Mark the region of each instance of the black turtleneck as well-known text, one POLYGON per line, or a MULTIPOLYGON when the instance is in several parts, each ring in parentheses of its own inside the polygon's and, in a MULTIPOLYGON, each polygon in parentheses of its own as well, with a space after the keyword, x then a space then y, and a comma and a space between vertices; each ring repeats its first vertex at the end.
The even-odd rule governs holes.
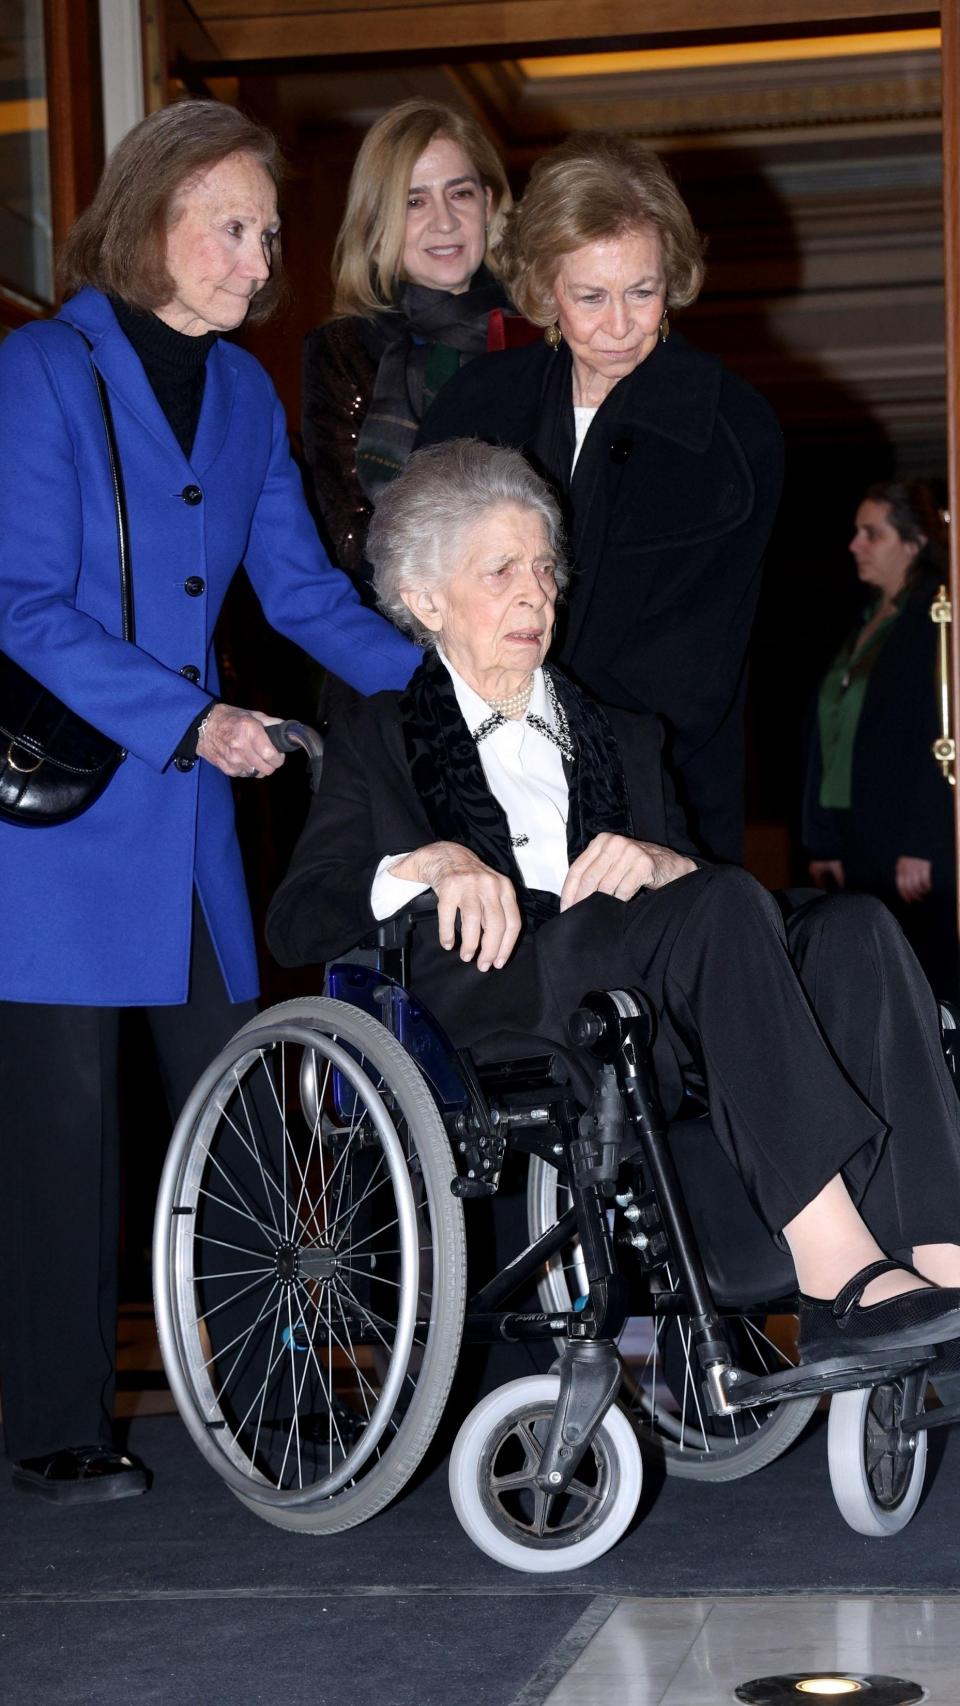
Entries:
POLYGON ((215 330, 195 337, 174 330, 151 312, 130 305, 118 298, 111 297, 111 302, 121 329, 139 357, 162 410, 185 456, 190 458, 203 399, 207 356, 219 335, 215 330))
MULTIPOLYGON (((110 297, 111 303, 121 329, 139 357, 162 410, 185 456, 190 459, 203 398, 207 357, 219 334, 215 331, 197 336, 189 336, 173 329, 151 312, 134 307, 115 297, 110 297)), ((194 718, 171 758, 195 759, 200 722, 217 702, 211 699, 194 718)))

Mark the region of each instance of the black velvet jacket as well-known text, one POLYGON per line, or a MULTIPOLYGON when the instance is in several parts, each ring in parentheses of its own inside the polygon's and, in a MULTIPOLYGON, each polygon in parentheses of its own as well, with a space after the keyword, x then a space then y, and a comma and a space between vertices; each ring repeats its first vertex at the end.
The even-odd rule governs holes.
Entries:
POLYGON ((574 443, 571 358, 565 346, 555 353, 542 343, 477 358, 445 386, 424 423, 419 442, 437 442, 464 435, 517 446, 552 479, 566 501, 576 572, 555 655, 604 705, 657 714, 666 723, 671 767, 694 834, 715 856, 736 860, 742 856, 743 708, 746 651, 757 600, 761 562, 776 511, 782 480, 782 439, 770 407, 751 387, 674 332, 632 374, 615 386, 591 425, 571 482, 569 473, 574 443))
MULTIPOLYGON (((450 823, 438 823, 435 803, 444 793, 431 776, 414 781, 414 771, 425 759, 412 742, 406 695, 382 693, 349 707, 328 735, 321 783, 287 874, 268 911, 267 940, 274 955, 284 966, 326 962, 346 952, 374 928, 369 892, 380 861, 449 837, 472 845, 473 835, 447 835, 450 823)), ((507 969, 493 978, 440 947, 435 920, 415 932, 410 986, 460 1043, 473 1045, 496 1027, 510 1032, 531 1030, 531 1015, 542 1015, 548 1006, 566 1017, 592 980, 582 967, 595 961, 603 930, 622 930, 623 902, 596 894, 538 929, 528 925, 507 969)), ((601 824, 696 857, 660 759, 662 733, 655 719, 615 711, 607 713, 623 776, 618 785, 607 783, 593 804, 595 824, 577 810, 575 781, 571 787, 570 838, 589 839, 601 824)), ((507 845, 504 860, 489 851, 497 839, 498 805, 486 789, 480 770, 480 785, 456 790, 467 816, 476 816, 484 831, 479 854, 511 875, 525 912, 521 878, 507 845)))
POLYGON ((341 317, 311 331, 305 340, 302 371, 302 440, 309 477, 308 490, 333 561, 349 575, 366 601, 373 602, 364 556, 364 545, 373 507, 363 491, 357 473, 357 435, 370 406, 378 365, 364 342, 365 321, 359 316, 341 317))

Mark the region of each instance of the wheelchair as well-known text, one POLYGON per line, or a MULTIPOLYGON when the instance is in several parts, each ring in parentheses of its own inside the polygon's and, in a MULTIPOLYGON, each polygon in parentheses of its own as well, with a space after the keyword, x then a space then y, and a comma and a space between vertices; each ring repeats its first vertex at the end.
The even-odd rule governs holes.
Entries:
MULTIPOLYGON (((914 1515, 923 1488, 927 1432, 960 1412, 926 1407, 927 1370, 936 1347, 797 1365, 793 1266, 756 1214, 700 1109, 666 1126, 650 1059, 657 1014, 640 989, 590 992, 570 1020, 570 1047, 483 1064, 455 1049, 405 985, 410 936, 433 908, 426 898, 378 928, 372 949, 327 968, 327 994, 275 1005, 242 1028, 202 1076, 177 1123, 161 1180, 153 1240, 157 1333, 169 1382, 184 1423, 202 1455, 247 1508, 270 1523, 298 1533, 333 1534, 368 1520, 397 1496, 421 1464, 443 1417, 463 1341, 547 1344, 551 1371, 515 1379, 482 1398, 459 1428, 449 1463, 450 1496, 467 1535, 496 1561, 520 1571, 579 1570, 614 1546, 635 1516, 646 1462, 667 1475, 729 1481, 763 1468, 795 1442, 825 1394, 833 1394, 827 1428, 830 1480, 842 1516, 862 1534, 898 1533, 914 1515), (497 1195, 506 1163, 526 1160, 528 1245, 471 1295, 468 1284, 464 1205, 497 1195)), ((310 730, 283 737, 305 746, 310 730)))

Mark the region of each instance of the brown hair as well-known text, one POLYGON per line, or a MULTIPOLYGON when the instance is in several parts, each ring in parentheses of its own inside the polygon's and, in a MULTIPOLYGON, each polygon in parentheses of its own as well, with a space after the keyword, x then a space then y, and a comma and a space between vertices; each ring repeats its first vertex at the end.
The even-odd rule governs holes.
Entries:
MULTIPOLYGON (((107 161, 91 205, 77 218, 62 247, 58 271, 64 296, 70 296, 88 284, 144 309, 155 310, 170 300, 176 288, 166 266, 167 237, 178 194, 188 182, 234 154, 245 154, 256 160, 279 186, 283 169, 278 143, 271 132, 233 107, 221 102, 186 98, 147 116, 122 139, 107 161)), ((253 298, 247 317, 251 322, 265 319, 273 312, 283 292, 278 240, 273 247, 271 276, 253 298)))
POLYGON ((509 218, 496 256, 509 293, 518 310, 536 325, 548 325, 556 318, 557 306, 553 288, 562 257, 586 245, 636 231, 653 231, 660 241, 666 284, 666 307, 686 307, 696 299, 704 277, 703 244, 673 178, 659 156, 630 137, 597 131, 575 135, 539 159, 532 168, 528 188, 509 218))
POLYGON ((913 579, 924 568, 941 573, 945 572, 947 555, 947 526, 932 486, 927 481, 896 478, 869 486, 861 499, 887 506, 887 519, 903 543, 916 545, 918 549, 908 571, 908 580, 913 579))
POLYGON ((473 164, 483 186, 492 193, 492 212, 488 230, 488 247, 492 249, 499 239, 504 216, 513 202, 504 167, 493 145, 476 121, 436 101, 414 98, 388 109, 367 132, 353 167, 345 212, 333 255, 334 313, 370 315, 392 305, 401 273, 408 191, 416 162, 434 138, 440 136, 460 146, 473 164))

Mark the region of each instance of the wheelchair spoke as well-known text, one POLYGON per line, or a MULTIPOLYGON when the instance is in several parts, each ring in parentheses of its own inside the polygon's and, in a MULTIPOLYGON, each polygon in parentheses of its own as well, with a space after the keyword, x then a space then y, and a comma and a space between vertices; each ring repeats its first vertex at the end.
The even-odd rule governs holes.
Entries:
POLYGON ((783 1367, 790 1367, 795 1366, 791 1360, 774 1341, 761 1331, 748 1316, 743 1316, 742 1322, 756 1350, 764 1372, 773 1372, 777 1367, 777 1361, 764 1361, 762 1346, 767 1346, 774 1354, 774 1358, 779 1360, 779 1365, 783 1367))
MULTIPOLYGON (((246 1122, 247 1130, 254 1142, 254 1157, 257 1163, 263 1185, 268 1211, 271 1215, 275 1234, 280 1237, 279 1226, 275 1216, 273 1215, 260 1146, 255 1142, 253 1124, 247 1108, 244 1085, 236 1069, 234 1075, 241 1108, 246 1122)), ((258 1054, 266 1076, 272 1088, 272 1081, 262 1049, 258 1054)), ((286 1193, 284 1189, 283 1196, 286 1203, 286 1193)))
MULTIPOLYGON (((380 1227, 360 1238, 350 1243, 349 1248, 350 1253, 355 1254, 361 1249, 363 1245, 380 1236, 398 1223, 398 1218, 395 1216, 380 1227)), ((420 1248, 429 1248, 429 1246, 424 1246, 420 1248)))
MULTIPOLYGON (((347 1218, 347 1225, 340 1235, 339 1242, 342 1243, 363 1204, 385 1180, 377 1180, 377 1175, 382 1172, 385 1166, 383 1156, 381 1155, 362 1195, 325 1228, 328 1238, 341 1219, 347 1218)), ((334 1244, 339 1241, 334 1239, 334 1244)))
POLYGON ((266 1317, 275 1291, 279 1289, 279 1280, 272 1289, 255 1320, 247 1329, 243 1330, 224 1346, 216 1349, 205 1359, 204 1366, 210 1370, 242 1340, 240 1349, 224 1379, 219 1383, 216 1402, 228 1392, 231 1379, 243 1356, 253 1334, 266 1317))
POLYGON ((282 1344, 277 1354, 273 1357, 273 1348, 276 1343, 277 1332, 283 1301, 282 1294, 278 1301, 274 1317, 269 1356, 273 1358, 269 1363, 267 1373, 246 1413, 242 1418, 240 1424, 241 1430, 246 1426, 259 1398, 259 1408, 252 1452, 252 1456, 255 1461, 258 1456, 264 1408, 271 1378, 283 1355, 284 1348, 282 1344))
MULTIPOLYGON (((340 1260, 338 1271, 366 1277, 370 1277, 368 1271, 340 1260)), ((375 1278, 377 1285, 387 1285, 399 1291, 403 1289, 401 1282, 391 1279, 377 1272, 375 1278)))
MULTIPOLYGON (((201 1312, 196 1315, 194 1321, 195 1327, 207 1322, 222 1309, 234 1303, 268 1281, 271 1277, 271 1270, 265 1268, 263 1273, 257 1278, 235 1292, 229 1297, 201 1312)), ((204 1276, 205 1283, 209 1276, 204 1276)))
MULTIPOLYGON (((261 1257, 262 1253, 234 1243, 202 1233, 196 1233, 195 1239, 198 1244, 211 1245, 220 1248, 237 1251, 242 1254, 251 1258, 261 1257)), ((206 1275, 200 1274, 199 1278, 204 1279, 206 1275)))
POLYGON ((263 1236, 268 1245, 274 1245, 276 1241, 276 1235, 258 1219, 252 1211, 246 1208, 238 1207, 206 1188, 201 1188, 198 1192, 198 1197, 205 1201, 216 1204, 228 1212, 239 1216, 251 1222, 263 1236))

